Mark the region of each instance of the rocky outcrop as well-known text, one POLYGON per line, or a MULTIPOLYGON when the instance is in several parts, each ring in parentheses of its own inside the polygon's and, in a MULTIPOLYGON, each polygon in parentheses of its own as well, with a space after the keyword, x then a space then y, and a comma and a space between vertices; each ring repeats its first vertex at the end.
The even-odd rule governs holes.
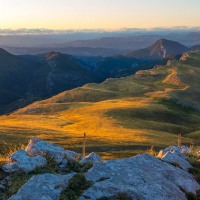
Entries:
POLYGON ((1 168, 6 172, 10 172, 8 173, 17 172, 23 172, 28 173, 33 171, 37 168, 40 167, 44 167, 47 163, 46 158, 45 158, 42 156, 38 155, 34 157, 30 157, 27 153, 26 151, 22 150, 18 150, 18 151, 14 153, 14 154, 10 156, 9 161, 1 168))
POLYGON ((176 166, 178 166, 183 169, 187 171, 191 168, 192 168, 192 165, 185 159, 187 158, 185 154, 187 154, 191 153, 191 150, 186 146, 177 147, 175 146, 171 146, 165 149, 160 151, 157 157, 161 159, 163 161, 172 164, 176 166))
POLYGON ((85 163, 89 163, 93 164, 103 162, 102 158, 97 154, 93 152, 91 153, 87 156, 81 159, 80 162, 80 163, 84 164, 85 163))
POLYGON ((196 181, 192 175, 185 171, 179 168, 167 163, 147 154, 143 154, 130 158, 119 160, 112 160, 105 162, 97 164, 85 174, 87 180, 94 182, 94 183, 90 188, 85 191, 79 199, 82 200, 90 199, 93 200, 100 198, 107 197, 111 197, 121 192, 126 193, 133 199, 146 200, 178 200, 176 199, 186 200, 187 199, 183 191, 190 192, 194 194, 200 189, 200 185, 196 181))
POLYGON ((26 183, 22 187, 17 193, 17 194, 12 196, 9 200, 58 200, 61 193, 66 187, 67 187, 69 179, 75 174, 62 175, 50 174, 46 173, 48 174, 41 174, 33 177, 26 183))
POLYGON ((190 148, 186 146, 180 146, 182 147, 175 146, 171 146, 165 149, 160 151, 157 157, 160 158, 162 158, 166 153, 171 152, 175 152, 179 154, 181 156, 185 158, 185 154, 190 154, 191 152, 190 148))
POLYGON ((67 150, 57 145, 50 143, 47 142, 39 139, 40 138, 33 138, 35 139, 31 139, 28 145, 25 150, 26 150, 29 155, 34 156, 38 155, 45 154, 48 156, 52 157, 58 164, 62 164, 67 162, 67 159, 76 159, 76 156, 77 158, 79 154, 75 152, 67 150))
MULTIPOLYGON (((200 186, 195 179, 193 175, 187 171, 192 167, 187 160, 187 156, 190 152, 189 148, 185 146, 180 147, 172 146, 159 152, 157 158, 148 154, 144 154, 129 158, 118 160, 102 161, 101 157, 94 153, 92 153, 80 160, 80 166, 86 163, 90 163, 94 165, 84 175, 87 181, 92 182, 88 186, 79 198, 79 200, 85 200, 87 199, 94 200, 107 197, 115 197, 120 193, 124 193, 132 199, 145 200, 175 200, 179 199, 183 200, 187 200, 186 193, 192 193, 195 195, 197 191, 200 191, 200 186)), ((10 157, 10 161, 3 166, 3 170, 6 172, 23 172, 28 173, 33 171, 38 167, 42 167, 48 164, 46 158, 41 155, 43 155, 52 157, 57 163, 57 165, 66 169, 58 171, 52 171, 59 174, 51 174, 47 173, 34 176, 23 185, 17 193, 10 198, 10 200, 58 200, 62 191, 67 188, 67 191, 73 192, 68 185, 69 179, 73 177, 73 184, 81 188, 81 181, 74 178, 74 173, 63 174, 73 170, 67 166, 68 162, 68 159, 76 159, 80 155, 75 152, 63 149, 63 148, 36 138, 31 140, 25 150, 19 150, 10 157)), ((0 190, 6 190, 8 180, 4 178, 0 180, 0 190)), ((84 178, 82 174, 80 175, 84 178)))
POLYGON ((34 171, 36 168, 43 167, 47 164, 46 156, 53 158, 60 168, 63 168, 67 166, 68 162, 69 159, 76 160, 79 156, 79 154, 73 151, 63 149, 63 148, 57 145, 49 143, 38 138, 33 138, 35 139, 31 139, 25 150, 20 150, 11 155, 8 161, 3 167, 2 169, 6 172, 12 173, 15 172, 23 172, 28 173, 34 171))

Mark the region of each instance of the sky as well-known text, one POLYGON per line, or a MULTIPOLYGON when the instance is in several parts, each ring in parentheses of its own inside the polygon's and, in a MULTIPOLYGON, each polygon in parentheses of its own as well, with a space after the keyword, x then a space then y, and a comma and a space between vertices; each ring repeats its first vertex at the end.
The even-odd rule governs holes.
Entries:
POLYGON ((110 29, 133 28, 169 27, 180 26, 200 26, 200 0, 0 0, 0 29, 17 29, 21 28, 34 29, 39 28, 63 30, 64 29, 110 29))

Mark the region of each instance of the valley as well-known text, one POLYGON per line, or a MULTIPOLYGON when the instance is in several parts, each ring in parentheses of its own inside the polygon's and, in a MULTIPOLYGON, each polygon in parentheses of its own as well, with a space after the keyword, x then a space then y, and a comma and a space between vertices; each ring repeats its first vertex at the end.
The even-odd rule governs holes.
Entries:
POLYGON ((167 65, 159 65, 151 69, 138 71, 135 75, 119 78, 111 78, 99 84, 92 83, 67 91, 65 91, 51 98, 42 101, 38 101, 9 115, 0 116, 1 142, 1 146, 11 146, 21 143, 26 143, 29 138, 37 137, 61 145, 66 148, 81 152, 83 132, 87 132, 87 152, 96 151, 105 159, 125 157, 144 152, 152 146, 158 150, 164 147, 177 144, 177 134, 181 133, 183 136, 183 143, 199 145, 198 141, 200 116, 199 112, 200 108, 199 80, 200 70, 199 66, 200 62, 200 51, 196 51, 183 54, 179 60, 174 60, 168 61, 167 65))

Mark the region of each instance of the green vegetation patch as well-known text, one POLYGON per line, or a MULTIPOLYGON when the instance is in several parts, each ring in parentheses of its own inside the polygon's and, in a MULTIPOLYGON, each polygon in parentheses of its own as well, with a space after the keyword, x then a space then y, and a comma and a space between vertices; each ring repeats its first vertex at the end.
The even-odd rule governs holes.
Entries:
POLYGON ((88 171, 93 165, 94 164, 88 163, 86 163, 82 164, 76 161, 72 160, 68 160, 68 167, 71 171, 76 172, 84 173, 88 171))
POLYGON ((4 198, 5 200, 10 198, 12 195, 16 194, 21 187, 33 176, 33 174, 17 173, 14 174, 10 176, 8 181, 6 190, 4 192, 4 198))
POLYGON ((85 190, 90 187, 92 186, 92 182, 86 180, 85 176, 83 175, 85 174, 80 173, 75 175, 69 180, 68 186, 65 191, 63 191, 61 195, 60 200, 73 200, 78 199, 78 198, 84 191, 85 190))

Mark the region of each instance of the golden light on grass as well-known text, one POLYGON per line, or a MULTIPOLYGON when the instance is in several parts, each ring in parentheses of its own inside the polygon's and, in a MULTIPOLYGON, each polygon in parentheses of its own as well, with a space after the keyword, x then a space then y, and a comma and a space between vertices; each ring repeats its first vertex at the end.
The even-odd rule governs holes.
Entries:
POLYGON ((184 100, 194 103, 198 100, 199 88, 198 75, 200 71, 198 67, 200 57, 197 52, 190 55, 188 59, 192 60, 189 65, 187 60, 172 63, 170 66, 159 66, 155 69, 143 71, 139 71, 136 75, 117 79, 109 79, 100 84, 88 84, 83 87, 64 92, 49 99, 39 102, 34 103, 26 108, 22 109, 11 115, 0 117, 0 136, 1 138, 0 145, 5 146, 4 142, 14 145, 20 143, 27 144, 28 140, 33 137, 37 137, 61 145, 66 148, 81 151, 83 133, 87 132, 87 144, 86 151, 98 151, 106 158, 118 158, 122 155, 132 155, 137 153, 146 152, 146 149, 152 146, 164 148, 163 147, 177 144, 177 134, 181 132, 183 135, 183 143, 187 143, 192 139, 198 138, 200 117, 199 112, 176 103, 177 98, 180 102, 184 100), (190 95, 193 90, 196 95, 190 95), (192 75, 193 79, 187 79, 192 75))

